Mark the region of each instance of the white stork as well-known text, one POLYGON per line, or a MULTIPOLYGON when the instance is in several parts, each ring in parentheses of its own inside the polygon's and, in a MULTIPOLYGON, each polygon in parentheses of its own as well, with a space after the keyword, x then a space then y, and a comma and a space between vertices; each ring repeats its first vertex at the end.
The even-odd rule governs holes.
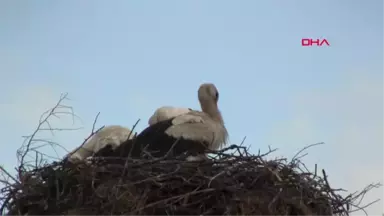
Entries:
POLYGON ((161 121, 149 126, 144 130, 135 138, 121 145, 112 153, 106 149, 106 155, 100 154, 100 156, 128 156, 128 151, 131 157, 139 157, 144 149, 154 157, 162 157, 172 148, 171 154, 178 155, 188 152, 199 158, 188 158, 191 160, 201 159, 206 149, 216 150, 227 143, 228 134, 221 114, 218 108, 218 104, 219 94, 217 89, 214 84, 206 83, 201 85, 198 91, 198 97, 202 111, 189 110, 190 111, 167 120, 161 121), (178 142, 174 145, 177 140, 178 142))

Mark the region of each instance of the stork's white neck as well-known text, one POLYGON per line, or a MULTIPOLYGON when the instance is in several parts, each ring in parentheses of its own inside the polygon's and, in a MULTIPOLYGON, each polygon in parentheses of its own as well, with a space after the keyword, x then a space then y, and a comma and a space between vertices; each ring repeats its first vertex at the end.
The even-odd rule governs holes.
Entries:
POLYGON ((206 113, 214 120, 220 123, 220 124, 224 124, 221 114, 218 108, 217 103, 210 101, 201 101, 201 107, 202 111, 206 113))

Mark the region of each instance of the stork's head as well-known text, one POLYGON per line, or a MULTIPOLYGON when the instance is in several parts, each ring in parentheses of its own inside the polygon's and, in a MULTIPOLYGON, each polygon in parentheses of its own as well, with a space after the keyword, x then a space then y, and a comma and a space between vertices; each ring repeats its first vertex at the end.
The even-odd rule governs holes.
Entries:
POLYGON ((219 98, 219 94, 217 89, 215 85, 211 83, 204 83, 199 87, 198 94, 199 101, 202 103, 212 102, 217 103, 219 98))

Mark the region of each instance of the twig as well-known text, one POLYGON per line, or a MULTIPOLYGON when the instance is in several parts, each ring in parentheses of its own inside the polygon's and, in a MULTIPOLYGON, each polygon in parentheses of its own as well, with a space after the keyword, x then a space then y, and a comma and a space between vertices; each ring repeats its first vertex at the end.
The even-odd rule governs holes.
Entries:
POLYGON ((97 121, 100 114, 100 112, 97 113, 99 114, 97 114, 93 123, 91 134, 94 134, 95 126, 97 121))
POLYGON ((297 152, 291 160, 291 163, 293 163, 293 161, 297 159, 296 157, 302 152, 311 147, 319 145, 325 144, 324 142, 321 142, 317 143, 308 145, 303 148, 298 152, 297 152))
MULTIPOLYGON (((68 114, 70 112, 59 112, 58 109, 63 108, 70 108, 72 111, 73 109, 67 106, 62 105, 61 103, 66 99, 67 99, 67 93, 61 95, 59 100, 58 101, 54 106, 54 107, 44 112, 41 116, 38 124, 36 128, 30 136, 25 137, 26 139, 26 144, 22 144, 24 145, 18 150, 18 155, 20 155, 18 169, 20 173, 23 172, 24 161, 26 156, 30 151, 31 146, 32 144, 35 140, 34 138, 39 131, 44 130, 49 130, 41 127, 46 123, 51 130, 49 131, 53 132, 55 130, 59 130, 56 128, 52 128, 49 122, 50 117, 53 116, 58 117, 57 114, 62 113, 68 114)), ((74 116, 73 112, 71 116, 74 116)))
POLYGON ((19 184, 21 183, 15 178, 7 171, 3 168, 4 167, 0 165, 0 170, 4 173, 16 183, 19 184))

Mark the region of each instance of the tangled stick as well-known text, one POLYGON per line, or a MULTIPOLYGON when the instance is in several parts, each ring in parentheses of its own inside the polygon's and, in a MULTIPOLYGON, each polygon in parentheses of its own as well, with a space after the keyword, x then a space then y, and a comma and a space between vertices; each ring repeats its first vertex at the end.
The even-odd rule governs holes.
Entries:
POLYGON ((33 170, 30 175, 34 181, 26 182, 22 185, 8 186, 2 190, 2 197, 12 201, 4 204, 4 208, 8 210, 9 214, 97 214, 176 215, 232 215, 236 214, 249 215, 349 215, 349 205, 356 205, 355 201, 364 194, 350 195, 346 197, 337 194, 338 190, 332 189, 323 170, 323 178, 314 173, 302 172, 299 163, 287 163, 285 159, 268 160, 264 159, 272 150, 262 155, 252 155, 243 147, 234 145, 220 151, 212 152, 211 160, 202 162, 186 162, 186 155, 176 158, 162 159, 94 158, 86 163, 74 165, 62 162, 33 170))

